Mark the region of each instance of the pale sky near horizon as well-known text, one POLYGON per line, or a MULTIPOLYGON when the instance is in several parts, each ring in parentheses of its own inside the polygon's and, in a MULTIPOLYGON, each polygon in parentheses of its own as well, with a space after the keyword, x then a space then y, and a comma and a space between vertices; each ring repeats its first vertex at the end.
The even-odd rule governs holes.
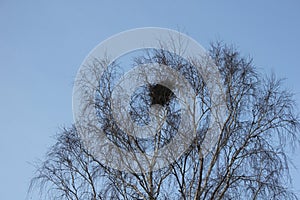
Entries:
MULTIPOLYGON (((211 41, 222 40, 226 43, 235 45, 244 55, 253 57, 255 66, 263 73, 275 73, 277 77, 286 78, 285 83, 295 94, 295 99, 300 109, 300 69, 299 65, 300 47, 300 1, 296 0, 279 1, 265 0, 240 1, 236 0, 221 1, 213 0, 208 1, 200 0, 181 1, 177 0, 150 1, 138 0, 123 1, 119 0, 61 1, 56 0, 50 1, 41 0, 35 1, 0 0, 0 135, 0 199, 9 199, 16 200, 25 199, 30 180, 33 176, 34 168, 32 164, 38 159, 43 159, 48 148, 55 142, 54 137, 62 126, 70 127, 73 122, 72 111, 72 87, 75 76, 80 65, 89 52, 99 43, 109 37, 122 31, 134 28, 154 26, 179 30, 186 33, 207 49, 211 41)), ((298 149, 290 156, 298 170, 292 170, 292 176, 294 180, 294 188, 300 196, 300 158, 298 149)))

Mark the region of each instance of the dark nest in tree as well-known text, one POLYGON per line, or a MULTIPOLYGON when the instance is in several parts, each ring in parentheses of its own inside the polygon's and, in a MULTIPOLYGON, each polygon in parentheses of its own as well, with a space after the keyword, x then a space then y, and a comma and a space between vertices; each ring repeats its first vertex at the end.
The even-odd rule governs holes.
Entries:
POLYGON ((170 89, 160 84, 154 84, 149 86, 149 94, 151 98, 151 105, 160 104, 158 105, 165 106, 169 104, 171 99, 174 98, 175 95, 174 94, 170 89))

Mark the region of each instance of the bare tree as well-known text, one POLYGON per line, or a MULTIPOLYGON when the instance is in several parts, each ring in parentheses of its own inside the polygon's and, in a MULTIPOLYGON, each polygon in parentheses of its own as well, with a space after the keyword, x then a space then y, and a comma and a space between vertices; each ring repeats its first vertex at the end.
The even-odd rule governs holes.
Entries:
MULTIPOLYGON (((153 170, 144 170, 142 165, 139 172, 118 170, 108 166, 101 160, 86 148, 81 138, 77 127, 62 130, 57 137, 57 142, 49 151, 45 160, 37 164, 37 172, 31 183, 30 189, 35 191, 37 187, 45 198, 62 199, 199 199, 298 199, 296 195, 290 190, 291 180, 289 173, 290 162, 287 156, 287 150, 295 146, 299 141, 299 119, 297 115, 292 93, 282 87, 282 81, 276 79, 274 75, 266 77, 258 72, 253 65, 252 60, 241 56, 237 50, 221 43, 216 43, 211 45, 210 55, 221 74, 222 86, 226 94, 225 102, 227 107, 227 112, 215 145, 207 155, 203 157, 203 142, 208 130, 208 125, 211 115, 211 100, 207 86, 201 74, 197 72, 195 66, 199 64, 195 59, 187 60, 167 50, 149 50, 142 55, 136 56, 133 62, 137 65, 156 63, 168 66, 177 71, 187 80, 194 90, 201 109, 201 119, 198 125, 196 134, 188 149, 178 158, 166 166, 153 170)), ((100 78, 97 90, 95 108, 98 114, 100 127, 95 128, 104 130, 107 138, 121 149, 131 152, 155 152, 168 143, 176 136, 182 114, 175 94, 163 84, 148 84, 140 87, 130 98, 130 116, 133 121, 141 126, 149 124, 149 111, 153 105, 158 105, 166 111, 163 122, 152 138, 140 138, 134 135, 127 134, 119 128, 112 111, 112 92, 118 80, 122 74, 118 74, 118 63, 113 61, 100 78)), ((106 60, 94 60, 93 65, 101 65, 105 66, 110 63, 106 60)), ((89 80, 81 80, 86 84, 89 80)), ((153 162, 148 165, 153 168, 153 162)))

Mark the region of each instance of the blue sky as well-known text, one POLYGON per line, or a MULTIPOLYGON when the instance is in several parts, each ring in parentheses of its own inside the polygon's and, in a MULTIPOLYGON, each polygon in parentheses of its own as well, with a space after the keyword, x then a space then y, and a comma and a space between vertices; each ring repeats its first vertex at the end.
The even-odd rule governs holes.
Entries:
MULTIPOLYGON (((56 0, 50 1, 30 1, 0 0, 0 135, 0 199, 25 199, 29 181, 33 175, 34 167, 30 164, 36 160, 43 157, 47 150, 55 141, 52 137, 59 131, 59 127, 71 125, 73 121, 72 114, 72 86, 77 71, 85 56, 101 41, 112 35, 128 29, 149 26, 156 26, 179 30, 186 33, 208 49, 210 42, 219 39, 231 44, 235 44, 244 55, 253 57, 255 65, 263 72, 269 73, 274 72, 278 77, 287 78, 285 84, 294 91, 297 102, 300 106, 300 69, 299 65, 300 29, 300 2, 296 0, 279 1, 269 0, 240 1, 236 0, 219 1, 215 0, 203 1, 155 0, 151 1, 137 0, 120 1, 114 0, 102 0, 78 1, 70 0, 60 1, 56 0)), ((300 193, 300 156, 295 155, 299 152, 297 148, 296 154, 291 156, 299 170, 292 170, 296 190, 300 193)))

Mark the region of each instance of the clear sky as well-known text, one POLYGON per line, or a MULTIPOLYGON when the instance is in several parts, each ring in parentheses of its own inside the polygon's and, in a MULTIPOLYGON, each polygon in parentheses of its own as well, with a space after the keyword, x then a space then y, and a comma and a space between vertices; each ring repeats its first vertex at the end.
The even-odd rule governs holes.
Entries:
MULTIPOLYGON (((208 49, 210 41, 221 40, 231 44, 235 44, 244 55, 253 57, 255 65, 263 72, 269 73, 274 72, 278 77, 287 78, 286 85, 295 92, 297 102, 300 106, 300 66, 299 62, 300 52, 300 0, 279 1, 269 0, 257 0, 247 1, 231 0, 223 1, 211 0, 207 1, 201 0, 154 0, 150 1, 140 0, 97 0, 82 1, 66 0, 62 1, 56 0, 49 1, 43 0, 32 1, 0 0, 0 135, 0 199, 7 199, 18 200, 25 199, 29 182, 33 175, 34 168, 31 163, 38 159, 43 157, 48 148, 56 141, 52 137, 59 131, 59 127, 71 125, 73 121, 72 114, 72 86, 77 71, 85 56, 100 42, 110 36, 125 30, 139 27, 154 26, 169 28, 185 32, 208 49)), ((294 179, 295 188, 300 195, 300 156, 296 156, 300 149, 296 149, 296 154, 290 155, 299 171, 292 170, 292 175, 294 179)))

